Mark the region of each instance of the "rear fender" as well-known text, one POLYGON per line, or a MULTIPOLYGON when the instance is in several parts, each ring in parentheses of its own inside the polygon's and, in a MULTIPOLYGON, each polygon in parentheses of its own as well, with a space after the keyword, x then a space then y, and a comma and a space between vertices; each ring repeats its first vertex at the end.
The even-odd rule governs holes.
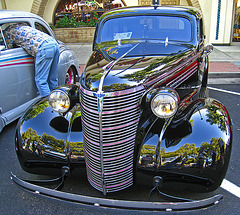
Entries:
POLYGON ((231 125, 230 118, 226 109, 221 103, 213 99, 207 98, 197 100, 187 105, 172 121, 164 133, 163 138, 159 139, 162 127, 159 127, 158 120, 155 121, 147 133, 138 152, 138 157, 136 170, 136 182, 152 185, 153 176, 161 176, 164 182, 164 186, 169 186, 174 189, 179 188, 201 191, 208 191, 217 189, 225 176, 230 158, 232 139, 231 125))

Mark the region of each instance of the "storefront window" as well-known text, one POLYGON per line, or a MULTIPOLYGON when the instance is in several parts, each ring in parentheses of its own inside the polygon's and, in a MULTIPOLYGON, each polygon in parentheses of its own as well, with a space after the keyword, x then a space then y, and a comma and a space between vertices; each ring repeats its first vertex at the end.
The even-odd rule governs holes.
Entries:
POLYGON ((104 12, 114 8, 121 7, 125 5, 125 4, 124 0, 96 0, 98 1, 92 0, 61 0, 58 5, 56 10, 54 22, 54 26, 59 20, 59 19, 64 17, 65 16, 69 18, 69 19, 74 18, 79 22, 86 22, 93 18, 94 20, 94 16, 100 17, 104 12))
POLYGON ((236 9, 235 13, 234 26, 233 37, 233 41, 237 41, 240 42, 240 0, 237 0, 236 3, 236 9))

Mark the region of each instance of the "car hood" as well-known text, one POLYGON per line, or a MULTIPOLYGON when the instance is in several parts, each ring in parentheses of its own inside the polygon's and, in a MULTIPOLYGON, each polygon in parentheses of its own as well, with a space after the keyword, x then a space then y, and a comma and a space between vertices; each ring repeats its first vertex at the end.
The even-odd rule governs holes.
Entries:
POLYGON ((93 52, 88 62, 82 75, 81 84, 85 89, 93 91, 98 91, 100 83, 102 81, 102 90, 105 92, 109 92, 128 89, 142 84, 149 88, 152 82, 153 85, 156 81, 161 84, 168 82, 179 72, 190 64, 197 58, 196 51, 193 45, 165 44, 148 44, 143 46, 139 43, 136 47, 129 45, 117 46, 110 46, 100 47, 93 52), (162 76, 162 80, 158 78, 162 76))

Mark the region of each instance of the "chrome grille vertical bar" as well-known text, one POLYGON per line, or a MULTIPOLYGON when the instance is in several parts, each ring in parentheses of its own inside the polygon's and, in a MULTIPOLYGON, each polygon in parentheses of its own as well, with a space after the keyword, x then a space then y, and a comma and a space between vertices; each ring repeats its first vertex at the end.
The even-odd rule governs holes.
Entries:
POLYGON ((103 97, 104 95, 100 89, 97 94, 98 114, 99 112, 99 137, 100 153, 101 169, 102 188, 103 194, 106 195, 106 188, 104 174, 104 163, 102 162, 103 160, 103 142, 102 138, 103 140, 102 133, 102 118, 103 102, 103 97))

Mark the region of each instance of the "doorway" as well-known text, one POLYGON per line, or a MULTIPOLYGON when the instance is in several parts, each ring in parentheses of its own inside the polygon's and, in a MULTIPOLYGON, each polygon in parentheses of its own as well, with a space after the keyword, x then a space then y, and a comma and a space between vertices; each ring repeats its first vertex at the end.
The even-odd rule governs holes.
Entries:
POLYGON ((234 28, 233 31, 233 41, 236 42, 240 42, 240 0, 236 0, 235 11, 234 21, 233 28, 234 28))

